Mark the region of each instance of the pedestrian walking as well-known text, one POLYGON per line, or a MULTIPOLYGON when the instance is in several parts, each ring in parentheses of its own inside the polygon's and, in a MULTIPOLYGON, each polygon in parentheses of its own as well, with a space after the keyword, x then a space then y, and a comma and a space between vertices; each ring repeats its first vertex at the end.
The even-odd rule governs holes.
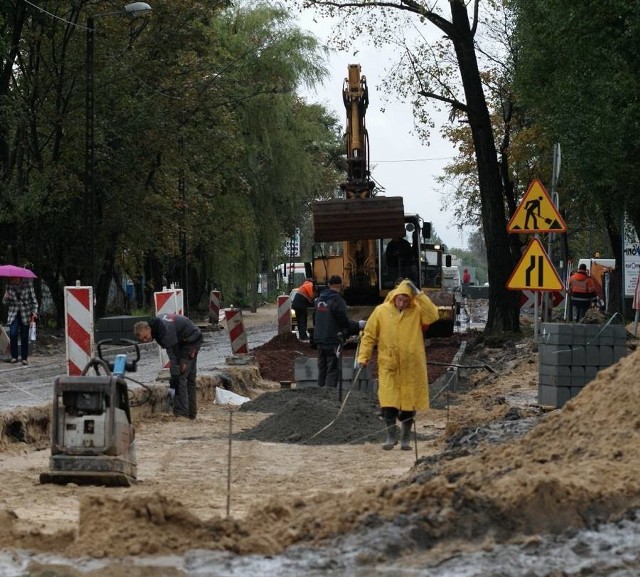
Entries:
POLYGON ((424 332, 428 326, 439 319, 438 310, 431 300, 409 280, 404 280, 390 294, 383 304, 377 306, 367 321, 361 341, 357 362, 362 366, 368 366, 377 344, 378 388, 378 399, 387 430, 387 436, 382 448, 390 451, 398 442, 397 420, 401 423, 401 450, 411 450, 410 436, 416 411, 426 409, 429 403, 427 369, 424 332))
POLYGON ((139 321, 134 326, 134 334, 139 341, 147 343, 154 340, 166 351, 170 361, 171 388, 175 389, 173 412, 176 417, 187 417, 194 420, 197 415, 197 394, 196 387, 197 365, 197 358, 203 339, 200 329, 187 317, 176 314, 163 314, 149 321, 139 321))
POLYGON ((340 293, 342 289, 342 280, 340 276, 335 275, 330 277, 327 288, 322 291, 316 300, 314 312, 314 339, 318 352, 318 386, 337 387, 339 376, 339 352, 344 341, 350 336, 359 332, 365 325, 365 321, 353 321, 348 318, 347 305, 340 293))
POLYGON ((586 264, 582 263, 576 272, 569 277, 569 287, 568 291, 570 295, 573 312, 573 321, 578 322, 583 318, 591 304, 597 297, 594 281, 590 276, 587 270, 586 264))
POLYGON ((309 340, 308 329, 307 331, 308 321, 308 310, 314 306, 315 289, 312 278, 307 278, 297 290, 291 304, 292 309, 295 312, 298 336, 299 340, 304 341, 309 340))
POLYGON ((36 321, 38 312, 38 304, 32 279, 28 278, 9 277, 2 301, 8 308, 7 324, 9 325, 9 331, 11 363, 16 364, 20 358, 22 365, 28 365, 29 343, 29 329, 31 321, 36 321), (20 350, 18 343, 20 339, 20 350))

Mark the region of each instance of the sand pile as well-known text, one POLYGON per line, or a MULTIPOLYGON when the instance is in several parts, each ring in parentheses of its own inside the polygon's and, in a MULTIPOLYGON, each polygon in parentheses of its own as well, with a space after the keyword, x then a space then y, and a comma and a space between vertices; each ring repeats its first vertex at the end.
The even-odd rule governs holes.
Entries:
POLYGON ((181 505, 158 496, 123 500, 104 498, 82 502, 79 536, 68 552, 95 551, 111 555, 144 554, 200 548, 224 549, 240 553, 276 554, 292 544, 313 544, 327 538, 369 529, 395 519, 406 519, 423 545, 449 538, 472 538, 491 535, 498 539, 513 537, 514 533, 553 532, 586 525, 620 515, 631 507, 640 506, 640 413, 639 409, 640 381, 636 376, 640 365, 640 352, 636 352, 600 374, 575 400, 545 418, 523 438, 502 446, 488 446, 475 455, 449 461, 436 459, 418 466, 401 483, 329 499, 322 495, 309 499, 265 503, 240 522, 217 519, 202 521, 186 513, 181 505))

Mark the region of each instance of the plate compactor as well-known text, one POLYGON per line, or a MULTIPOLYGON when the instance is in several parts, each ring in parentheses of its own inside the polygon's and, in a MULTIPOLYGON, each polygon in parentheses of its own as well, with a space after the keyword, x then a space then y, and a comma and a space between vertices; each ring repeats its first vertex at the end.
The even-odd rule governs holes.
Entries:
POLYGON ((112 363, 103 358, 103 346, 114 344, 113 339, 98 343, 98 358, 92 358, 80 376, 61 376, 55 379, 51 431, 51 452, 49 472, 40 474, 40 483, 119 486, 130 486, 136 482, 137 474, 134 427, 131 418, 127 384, 124 375, 126 371, 134 372, 140 359, 139 344, 129 340, 120 340, 115 344, 135 347, 135 357, 130 361, 127 354, 117 354, 112 363), (88 374, 92 367, 96 375, 88 374))

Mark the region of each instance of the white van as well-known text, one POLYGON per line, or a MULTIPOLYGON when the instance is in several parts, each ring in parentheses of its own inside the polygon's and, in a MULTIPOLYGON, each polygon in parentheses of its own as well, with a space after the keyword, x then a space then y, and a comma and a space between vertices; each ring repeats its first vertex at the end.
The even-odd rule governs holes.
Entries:
POLYGON ((596 264, 602 267, 613 269, 617 268, 615 267, 615 259, 607 258, 584 258, 579 260, 576 270, 578 269, 581 264, 585 264, 589 273, 591 273, 591 268, 592 264, 596 264))

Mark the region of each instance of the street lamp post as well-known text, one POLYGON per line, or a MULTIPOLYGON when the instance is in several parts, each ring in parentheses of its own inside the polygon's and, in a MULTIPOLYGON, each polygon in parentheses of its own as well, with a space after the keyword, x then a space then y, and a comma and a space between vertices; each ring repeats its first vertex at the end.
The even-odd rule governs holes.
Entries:
POLYGON ((134 17, 142 13, 151 11, 151 6, 144 2, 135 2, 125 5, 122 11, 104 13, 88 16, 86 28, 86 87, 85 102, 86 106, 85 149, 85 186, 83 208, 83 220, 87 241, 84 246, 89 248, 84 268, 83 283, 95 287, 95 238, 96 234, 95 225, 95 84, 94 71, 95 49, 95 18, 113 15, 127 15, 134 17))

